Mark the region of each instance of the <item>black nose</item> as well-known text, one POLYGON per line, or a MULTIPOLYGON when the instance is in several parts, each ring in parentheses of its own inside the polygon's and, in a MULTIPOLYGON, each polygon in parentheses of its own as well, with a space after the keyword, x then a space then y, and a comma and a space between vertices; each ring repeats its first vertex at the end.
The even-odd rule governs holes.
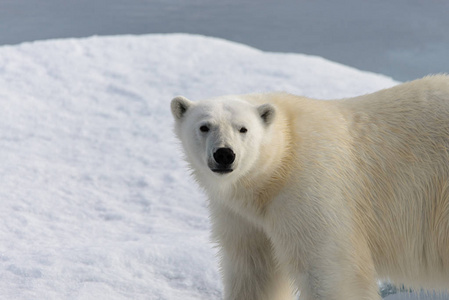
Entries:
POLYGON ((229 148, 219 148, 213 155, 214 158, 217 163, 221 165, 229 165, 233 163, 235 159, 235 153, 229 148))

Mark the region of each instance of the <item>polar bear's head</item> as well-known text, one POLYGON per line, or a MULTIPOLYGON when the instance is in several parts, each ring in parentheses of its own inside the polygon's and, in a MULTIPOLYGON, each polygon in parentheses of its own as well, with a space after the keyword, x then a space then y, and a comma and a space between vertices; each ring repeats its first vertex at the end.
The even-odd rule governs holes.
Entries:
POLYGON ((238 96, 230 96, 197 102, 193 102, 183 97, 177 97, 172 100, 171 105, 172 113, 175 119, 175 131, 183 146, 188 161, 195 172, 207 177, 234 179, 238 178, 257 166, 262 144, 266 143, 267 131, 275 118, 275 108, 270 104, 255 105, 238 96))

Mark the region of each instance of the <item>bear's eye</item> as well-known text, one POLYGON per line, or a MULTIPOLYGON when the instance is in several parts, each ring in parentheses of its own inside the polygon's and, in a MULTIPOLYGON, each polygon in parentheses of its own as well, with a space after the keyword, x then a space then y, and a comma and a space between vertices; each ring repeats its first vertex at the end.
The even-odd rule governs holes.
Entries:
POLYGON ((241 133, 246 133, 248 131, 246 127, 241 127, 239 131, 241 133))
POLYGON ((203 125, 200 127, 200 131, 203 132, 208 132, 209 131, 209 127, 205 125, 203 125))

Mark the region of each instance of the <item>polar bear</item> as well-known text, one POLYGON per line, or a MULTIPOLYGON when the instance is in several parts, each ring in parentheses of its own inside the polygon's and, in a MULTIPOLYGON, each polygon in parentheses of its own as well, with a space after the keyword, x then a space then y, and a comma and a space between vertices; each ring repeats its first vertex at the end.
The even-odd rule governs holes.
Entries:
POLYGON ((175 133, 180 140, 193 175, 208 195, 212 226, 212 236, 219 246, 225 299, 257 300, 292 299, 298 288, 304 300, 370 300, 379 299, 377 279, 388 279, 395 283, 444 291, 449 287, 449 76, 435 75, 359 97, 332 101, 323 101, 282 93, 237 95, 196 102, 178 96, 171 101, 171 108, 175 121, 175 133))

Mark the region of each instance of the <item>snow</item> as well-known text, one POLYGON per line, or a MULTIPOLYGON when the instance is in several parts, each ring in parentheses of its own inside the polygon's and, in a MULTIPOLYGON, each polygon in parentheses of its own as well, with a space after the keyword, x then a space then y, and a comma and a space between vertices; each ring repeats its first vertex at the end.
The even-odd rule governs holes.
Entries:
POLYGON ((352 96, 396 85, 395 81, 387 77, 360 71, 316 57, 297 54, 266 53, 246 46, 217 39, 191 35, 173 34, 166 35, 124 36, 55 40, 0 47, 0 158, 2 163, 0 193, 0 298, 8 299, 220 299, 222 289, 213 246, 209 241, 209 224, 205 198, 188 174, 179 146, 172 133, 172 118, 169 111, 169 100, 179 94, 195 99, 227 94, 279 90, 325 99, 352 96))

